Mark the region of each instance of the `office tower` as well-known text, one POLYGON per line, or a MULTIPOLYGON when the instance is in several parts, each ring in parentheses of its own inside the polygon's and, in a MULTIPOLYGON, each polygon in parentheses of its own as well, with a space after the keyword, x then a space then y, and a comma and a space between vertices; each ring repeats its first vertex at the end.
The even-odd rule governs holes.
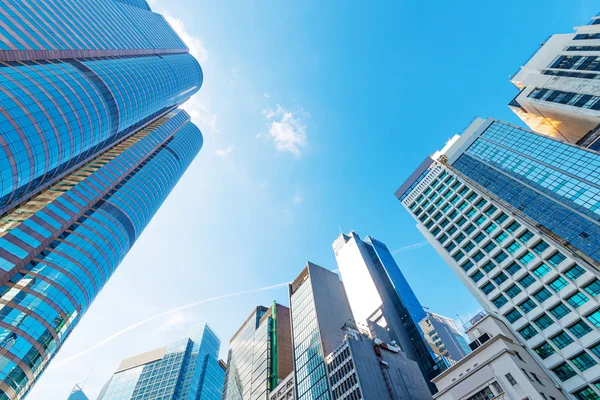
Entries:
POLYGON ((220 400, 224 382, 225 366, 218 358, 220 346, 220 340, 208 324, 192 328, 187 338, 172 343, 166 346, 123 360, 117 370, 103 389, 98 400, 135 400, 139 399, 206 400, 220 400))
POLYGON ((600 80, 600 19, 600 15, 592 18, 587 25, 576 27, 576 33, 554 35, 549 37, 511 79, 512 83, 521 91, 509 104, 510 108, 533 130, 550 136, 597 150, 600 149, 600 80))
POLYGON ((470 327, 467 331, 473 352, 432 380, 440 390, 433 398, 439 400, 470 399, 493 399, 566 400, 565 394, 556 387, 546 373, 503 322, 498 318, 492 315, 485 315, 474 323, 468 323, 470 327))
POLYGON ((436 355, 445 357, 454 361, 458 361, 468 354, 470 350, 464 337, 453 320, 431 312, 426 311, 426 318, 418 323, 430 347, 436 355))
POLYGON ((295 400, 295 392, 294 377, 294 373, 292 372, 277 385, 271 392, 269 396, 269 400, 295 400))
POLYGON ((82 387, 78 385, 76 385, 73 389, 69 396, 66 400, 89 400, 89 399, 85 394, 82 387))
POLYGON ((290 313, 287 307, 275 303, 269 308, 261 306, 256 307, 230 340, 226 375, 222 400, 255 399, 268 400, 270 392, 278 385, 280 381, 293 372, 292 349, 290 321, 290 313))
POLYGON ((187 114, 175 108, 198 91, 202 83, 201 67, 162 16, 150 11, 144 0, 57 0, 50 3, 40 0, 0 0, 0 8, 5 15, 3 33, 0 37, 0 130, 0 299, 3 310, 0 320, 1 361, 3 366, 0 376, 0 399, 23 398, 56 353, 201 148, 202 136, 187 114))
POLYGON ((416 362, 408 359, 399 347, 385 343, 378 339, 372 340, 370 336, 360 332, 355 326, 347 325, 344 327, 345 337, 341 344, 331 353, 326 358, 329 378, 334 399, 421 400, 431 399, 430 390, 416 362))
MULTIPOLYGON (((347 235, 342 234, 334 241, 333 246, 337 262, 349 299, 355 319, 359 324, 367 324, 373 335, 385 341, 395 341, 411 360, 417 361, 428 382, 451 363, 447 360, 437 357, 432 348, 429 347, 419 323, 426 318, 426 313, 385 244, 369 236, 363 241, 354 231, 347 235)), ((435 391, 433 384, 430 388, 435 391)))
POLYGON ((335 349, 344 339, 342 328, 345 324, 353 321, 350 306, 342 283, 336 274, 315 264, 308 262, 305 268, 289 287, 292 330, 294 369, 294 378, 296 386, 296 396, 297 400, 318 399, 332 399, 330 390, 325 361, 325 357, 335 349))
MULTIPOLYGON (((600 189, 600 153, 494 120, 476 119, 461 135, 453 138, 443 150, 426 159, 395 194, 417 222, 417 227, 487 311, 500 317, 535 356, 551 377, 568 393, 574 395, 583 390, 600 395, 598 378, 600 374, 600 189)), ((575 396, 581 399, 595 398, 582 396, 575 396)))

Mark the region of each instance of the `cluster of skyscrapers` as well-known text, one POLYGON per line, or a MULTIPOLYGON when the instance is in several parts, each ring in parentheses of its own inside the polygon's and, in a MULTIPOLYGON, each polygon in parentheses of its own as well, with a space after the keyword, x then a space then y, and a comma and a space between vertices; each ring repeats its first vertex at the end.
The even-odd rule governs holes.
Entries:
MULTIPOLYGON (((469 344, 453 321, 423 308, 385 244, 369 236, 362 240, 355 232, 340 235, 333 244, 340 275, 309 262, 289 287, 289 307, 277 303, 254 308, 230 341, 227 363, 219 359, 220 340, 208 324, 192 328, 187 338, 123 361, 101 391, 99 399, 279 400, 396 399, 600 399, 600 19, 599 15, 572 34, 552 35, 511 79, 520 92, 508 105, 532 130, 491 119, 477 119, 439 151, 426 158, 396 193, 418 228, 486 310, 466 325, 469 344)), ((163 17, 151 11, 145 0, 0 0, 0 400, 24 398, 202 147, 202 134, 178 107, 199 90, 203 79, 201 67, 163 17)), ((70 398, 86 398, 79 386, 70 398)))

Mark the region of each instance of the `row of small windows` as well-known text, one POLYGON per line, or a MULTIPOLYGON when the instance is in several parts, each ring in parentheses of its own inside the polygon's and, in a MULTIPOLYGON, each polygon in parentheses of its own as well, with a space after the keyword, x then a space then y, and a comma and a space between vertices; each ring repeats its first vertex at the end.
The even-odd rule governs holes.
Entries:
POLYGON ((600 33, 590 33, 588 34, 579 34, 575 35, 574 40, 587 40, 600 39, 600 33))
POLYGON ((548 68, 563 69, 569 69, 591 71, 600 71, 600 57, 592 56, 570 56, 560 55, 548 68))
POLYGON ((560 90, 544 89, 535 88, 527 97, 544 101, 558 103, 576 107, 596 110, 600 110, 600 97, 586 94, 580 94, 572 92, 565 92, 560 90))
POLYGON ((585 79, 600 79, 600 74, 594 73, 576 72, 568 71, 544 70, 542 74, 544 75, 555 76, 569 77, 585 79))

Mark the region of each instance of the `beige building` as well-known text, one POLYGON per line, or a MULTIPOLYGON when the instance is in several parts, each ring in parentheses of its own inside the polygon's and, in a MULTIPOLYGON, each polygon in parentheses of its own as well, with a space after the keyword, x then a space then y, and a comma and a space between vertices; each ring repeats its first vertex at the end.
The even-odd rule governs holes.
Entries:
POLYGON ((499 319, 492 315, 478 315, 467 331, 472 352, 450 368, 432 380, 439 390, 433 399, 440 400, 481 400, 485 399, 512 400, 563 400, 568 399, 544 371, 528 351, 511 332, 509 328, 499 319))

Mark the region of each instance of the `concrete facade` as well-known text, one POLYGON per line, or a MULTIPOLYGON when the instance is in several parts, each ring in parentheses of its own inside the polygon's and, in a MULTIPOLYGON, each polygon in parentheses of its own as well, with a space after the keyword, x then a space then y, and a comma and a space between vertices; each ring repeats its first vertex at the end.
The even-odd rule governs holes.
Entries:
POLYGON ((561 400, 567 399, 563 392, 557 387, 527 350, 504 324, 501 320, 494 316, 489 315, 472 325, 467 333, 471 341, 473 352, 449 369, 432 380, 440 390, 433 398, 437 400, 465 400, 491 398, 498 399, 561 400))
POLYGON ((454 361, 458 361, 470 352, 470 350, 465 339, 452 319, 430 312, 426 312, 427 317, 420 322, 419 324, 429 345, 436 354, 440 356, 446 357, 454 361))
MULTIPOLYGON (((593 17, 588 25, 576 27, 576 33, 553 35, 543 42, 530 59, 511 77, 511 81, 521 92, 509 103, 509 107, 534 131, 573 143, 581 142, 590 131, 594 130, 600 123, 600 106, 593 106, 600 94, 600 68, 596 67, 598 61, 591 59, 600 57, 600 23, 600 16, 593 17), (536 97, 533 90, 548 89, 545 96, 536 97), (590 95, 583 99, 579 95, 590 95), (560 93, 568 93, 569 98, 560 93)), ((585 145, 594 146, 594 139, 585 145)), ((600 147, 600 142, 596 142, 596 146, 600 147)))
POLYGON ((287 377, 282 380, 270 393, 269 400, 295 400, 295 395, 294 374, 290 373, 287 377))
POLYGON ((400 400, 423 400, 432 399, 428 386, 416 362, 408 359, 399 347, 386 344, 378 340, 374 340, 352 328, 348 328, 343 342, 336 350, 327 356, 328 372, 334 399, 400 400))

